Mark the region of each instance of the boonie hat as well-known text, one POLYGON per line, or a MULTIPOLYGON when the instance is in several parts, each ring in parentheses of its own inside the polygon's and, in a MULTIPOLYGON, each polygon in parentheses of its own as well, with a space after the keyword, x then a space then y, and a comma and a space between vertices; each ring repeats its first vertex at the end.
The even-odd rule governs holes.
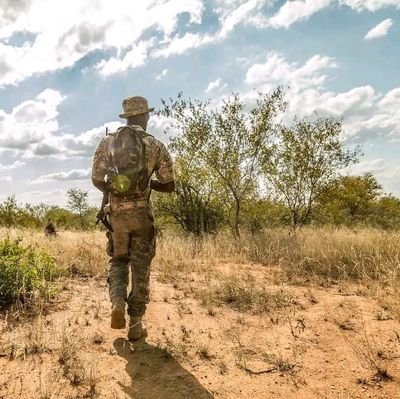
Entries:
POLYGON ((121 118, 127 118, 133 116, 150 112, 154 111, 154 108, 149 108, 146 98, 139 96, 131 96, 133 97, 128 97, 123 100, 122 105, 124 112, 118 116, 121 118))

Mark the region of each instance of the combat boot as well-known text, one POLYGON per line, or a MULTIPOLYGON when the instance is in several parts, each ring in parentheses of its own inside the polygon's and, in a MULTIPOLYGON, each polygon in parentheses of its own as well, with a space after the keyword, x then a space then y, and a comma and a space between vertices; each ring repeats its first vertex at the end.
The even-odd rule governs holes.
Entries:
POLYGON ((126 324, 125 315, 125 301, 121 299, 118 299, 113 301, 112 309, 111 314, 111 328, 114 329, 121 329, 125 328, 126 324))
POLYGON ((130 340, 134 340, 134 341, 147 337, 147 330, 145 325, 142 321, 142 317, 132 317, 131 315, 129 323, 128 336, 129 341, 130 340))

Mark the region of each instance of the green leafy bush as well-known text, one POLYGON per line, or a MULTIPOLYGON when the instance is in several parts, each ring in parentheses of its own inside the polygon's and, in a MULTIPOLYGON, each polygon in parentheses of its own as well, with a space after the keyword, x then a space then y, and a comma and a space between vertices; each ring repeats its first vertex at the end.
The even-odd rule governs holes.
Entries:
POLYGON ((54 259, 43 250, 39 250, 29 246, 25 247, 21 245, 22 239, 11 239, 8 237, 0 241, 0 304, 6 304, 18 300, 24 301, 34 297, 48 297, 54 292, 51 282, 58 276, 59 272, 54 259))

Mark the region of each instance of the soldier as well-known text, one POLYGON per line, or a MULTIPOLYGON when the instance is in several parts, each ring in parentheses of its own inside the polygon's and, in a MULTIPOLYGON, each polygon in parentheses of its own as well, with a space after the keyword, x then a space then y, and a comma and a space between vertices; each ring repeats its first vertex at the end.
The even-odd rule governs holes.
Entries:
POLYGON ((54 225, 51 221, 51 219, 48 219, 47 225, 45 226, 44 231, 45 235, 49 237, 55 237, 57 234, 57 232, 54 225))
POLYGON ((155 108, 149 108, 147 100, 142 97, 127 97, 122 103, 124 113, 119 116, 128 120, 126 124, 104 138, 99 144, 94 155, 92 171, 92 183, 104 193, 109 193, 109 200, 106 209, 112 229, 112 250, 108 276, 109 292, 112 305, 111 318, 111 328, 120 329, 125 328, 125 307, 127 302, 129 320, 128 339, 137 340, 147 335, 146 327, 142 321, 149 299, 150 264, 155 254, 155 233, 154 218, 150 198, 151 190, 167 193, 173 192, 175 188, 172 159, 164 144, 146 132, 150 112, 155 108), (129 272, 129 264, 131 269, 131 292, 127 295, 129 272), (154 172, 157 179, 151 179, 154 172))

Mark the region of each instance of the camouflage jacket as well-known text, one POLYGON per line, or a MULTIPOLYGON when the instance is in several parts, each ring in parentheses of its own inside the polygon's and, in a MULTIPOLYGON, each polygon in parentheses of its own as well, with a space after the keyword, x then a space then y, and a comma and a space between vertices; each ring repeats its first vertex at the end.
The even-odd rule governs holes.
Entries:
MULTIPOLYGON (((171 156, 163 143, 156 139, 150 135, 146 135, 143 139, 145 145, 147 162, 149 174, 149 183, 147 188, 143 195, 143 199, 148 199, 150 192, 150 179, 154 172, 159 182, 163 184, 173 181, 174 177, 173 170, 173 164, 171 156)), ((108 140, 110 140, 110 136, 105 136, 100 142, 95 152, 92 167, 92 179, 99 181, 106 181, 106 177, 109 170, 110 161, 108 147, 108 140)), ((143 131, 143 130, 140 126, 132 125, 135 129, 143 131)))

